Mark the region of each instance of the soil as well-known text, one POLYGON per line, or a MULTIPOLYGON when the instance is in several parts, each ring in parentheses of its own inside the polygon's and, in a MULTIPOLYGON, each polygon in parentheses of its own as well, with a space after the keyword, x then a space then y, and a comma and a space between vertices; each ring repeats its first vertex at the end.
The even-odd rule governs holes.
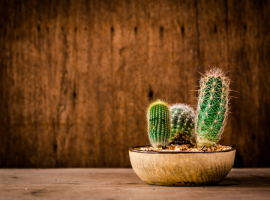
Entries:
POLYGON ((171 144, 165 148, 144 147, 140 148, 140 150, 158 152, 215 152, 231 150, 233 148, 229 146, 225 146, 218 144, 207 148, 207 147, 198 148, 197 149, 196 144, 189 143, 191 144, 185 144, 181 145, 177 144, 171 144))

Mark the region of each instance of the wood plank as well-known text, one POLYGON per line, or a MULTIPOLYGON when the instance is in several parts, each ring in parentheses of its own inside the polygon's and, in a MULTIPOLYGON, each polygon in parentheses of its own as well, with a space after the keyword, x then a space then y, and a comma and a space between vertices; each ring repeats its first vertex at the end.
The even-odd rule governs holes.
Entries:
POLYGON ((0 199, 33 199, 39 197, 46 199, 57 199, 61 198, 70 199, 124 199, 158 199, 177 198, 194 199, 237 199, 242 198, 247 200, 256 198, 257 200, 269 199, 270 191, 270 169, 256 169, 232 169, 228 176, 216 186, 194 187, 173 187, 149 185, 139 179, 132 169, 0 169, 0 187, 1 194, 0 199))
MULTIPOLYGON (((224 72, 230 77, 232 82, 231 86, 230 86, 232 90, 235 90, 234 85, 234 79, 232 79, 236 77, 231 77, 232 72, 230 72, 234 66, 229 65, 228 48, 229 43, 228 28, 228 8, 227 1, 197 1, 198 17, 198 25, 200 61, 199 70, 201 73, 205 73, 211 67, 216 67, 220 68, 224 72)), ((226 145, 231 145, 236 146, 234 142, 232 141, 235 137, 235 129, 233 129, 232 124, 233 115, 235 107, 230 106, 232 101, 237 101, 237 99, 232 98, 229 105, 230 111, 228 119, 227 124, 220 143, 226 145)), ((234 91, 230 94, 235 96, 234 91)), ((199 79, 201 76, 199 74, 199 79)))
POLYGON ((258 162, 256 166, 261 167, 270 165, 270 161, 267 156, 270 155, 269 143, 270 129, 270 125, 269 121, 270 117, 270 89, 269 84, 270 86, 270 80, 268 75, 270 74, 270 59, 269 55, 270 49, 270 39, 269 35, 270 25, 269 19, 270 1, 263 1, 261 2, 256 2, 255 7, 257 11, 256 13, 257 17, 256 21, 258 30, 256 37, 256 47, 257 51, 256 58, 256 63, 258 67, 258 82, 259 86, 258 90, 259 100, 259 108, 257 113, 259 119, 258 126, 258 130, 257 134, 253 140, 255 140, 258 146, 259 157, 258 162), (266 34, 269 37, 265 37, 266 34))
MULTIPOLYGON (((98 19, 95 31, 97 35, 91 38, 94 42, 95 38, 99 38, 99 42, 97 51, 99 59, 99 65, 101 69, 99 85, 98 89, 99 93, 99 108, 100 116, 99 120, 100 124, 99 127, 101 132, 101 136, 99 146, 99 157, 103 157, 102 162, 98 165, 103 167, 117 166, 113 155, 118 154, 109 147, 114 146, 119 142, 113 136, 114 130, 113 122, 115 117, 113 104, 114 98, 114 74, 112 66, 113 60, 112 50, 113 46, 112 40, 114 32, 114 16, 113 18, 114 3, 109 1, 100 1, 100 3, 96 4, 95 13, 97 19, 98 19)), ((95 63, 93 63, 91 67, 95 68, 95 63)), ((95 137, 99 137, 98 133, 95 137)), ((98 163, 98 159, 95 161, 98 163)))
POLYGON ((149 72, 150 65, 149 62, 149 39, 150 17, 151 8, 149 2, 141 1, 137 3, 139 1, 134 1, 135 5, 134 4, 135 10, 135 17, 134 22, 135 20, 134 35, 134 53, 136 69, 135 73, 136 73, 137 80, 135 96, 134 108, 135 110, 134 121, 137 127, 136 132, 132 132, 132 140, 130 143, 131 146, 146 145, 150 144, 147 134, 146 110, 148 105, 154 98, 154 94, 153 89, 150 83, 149 72))
POLYGON ((260 136, 258 130, 258 124, 259 116, 258 112, 259 106, 259 91, 258 72, 259 68, 258 63, 258 55, 261 55, 259 48, 257 39, 261 25, 263 24, 258 23, 260 9, 254 9, 257 4, 253 1, 246 2, 244 1, 237 1, 239 2, 228 1, 228 51, 229 65, 231 70, 230 75, 233 81, 232 88, 240 93, 234 93, 232 94, 239 98, 231 100, 231 105, 233 114, 231 115, 232 133, 236 135, 230 137, 230 144, 237 147, 236 166, 241 167, 248 165, 254 167, 258 166, 257 164, 260 158, 260 149, 258 139, 260 136), (250 158, 251 153, 254 157, 250 158))

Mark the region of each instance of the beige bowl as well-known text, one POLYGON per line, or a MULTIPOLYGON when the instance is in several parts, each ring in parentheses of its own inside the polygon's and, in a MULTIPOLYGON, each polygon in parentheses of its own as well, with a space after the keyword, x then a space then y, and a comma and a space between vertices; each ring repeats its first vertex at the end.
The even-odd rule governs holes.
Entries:
POLYGON ((149 184, 162 185, 176 185, 183 186, 212 185, 216 184, 226 177, 230 171, 234 163, 235 156, 236 150, 232 149, 227 151, 217 152, 152 152, 140 150, 139 151, 140 147, 134 147, 129 149, 129 154, 132 167, 136 174, 145 182, 149 184))

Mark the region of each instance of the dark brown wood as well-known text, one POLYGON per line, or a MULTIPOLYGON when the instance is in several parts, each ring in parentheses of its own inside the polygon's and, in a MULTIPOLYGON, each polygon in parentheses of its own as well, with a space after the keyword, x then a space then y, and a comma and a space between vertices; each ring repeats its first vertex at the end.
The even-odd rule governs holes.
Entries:
POLYGON ((146 129, 145 111, 149 102, 158 98, 164 99, 171 103, 183 102, 196 107, 196 91, 200 74, 210 66, 215 66, 227 71, 232 80, 231 89, 238 91, 230 93, 238 99, 231 99, 231 111, 226 129, 221 143, 234 146, 237 150, 235 167, 270 167, 269 130, 270 97, 269 80, 270 49, 269 20, 270 1, 238 1, 226 0, 216 1, 154 0, 144 1, 140 0, 42 1, 35 0, 23 1, 8 0, 0 2, 0 161, 0 167, 130 167, 128 152, 129 147, 149 144, 146 129))
POLYGON ((44 199, 124 199, 176 199, 180 197, 186 199, 218 199, 222 200, 233 199, 248 199, 268 200, 270 193, 270 169, 233 169, 225 179, 215 186, 195 187, 173 187, 149 185, 140 180, 132 169, 43 169, 0 169, 0 188, 1 194, 0 199, 30 199, 40 197, 44 199))

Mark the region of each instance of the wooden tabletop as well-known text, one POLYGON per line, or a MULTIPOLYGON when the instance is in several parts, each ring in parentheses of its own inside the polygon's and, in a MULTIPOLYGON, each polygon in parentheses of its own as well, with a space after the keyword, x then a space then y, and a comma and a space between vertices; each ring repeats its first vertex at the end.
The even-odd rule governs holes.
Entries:
POLYGON ((117 169, 0 169, 0 199, 36 199, 41 196, 44 199, 102 199, 107 200, 120 199, 156 199, 171 199, 211 199, 219 200, 226 199, 270 199, 270 169, 233 169, 225 179, 216 186, 194 187, 173 187, 149 185, 139 179, 132 169, 121 168, 117 169))

